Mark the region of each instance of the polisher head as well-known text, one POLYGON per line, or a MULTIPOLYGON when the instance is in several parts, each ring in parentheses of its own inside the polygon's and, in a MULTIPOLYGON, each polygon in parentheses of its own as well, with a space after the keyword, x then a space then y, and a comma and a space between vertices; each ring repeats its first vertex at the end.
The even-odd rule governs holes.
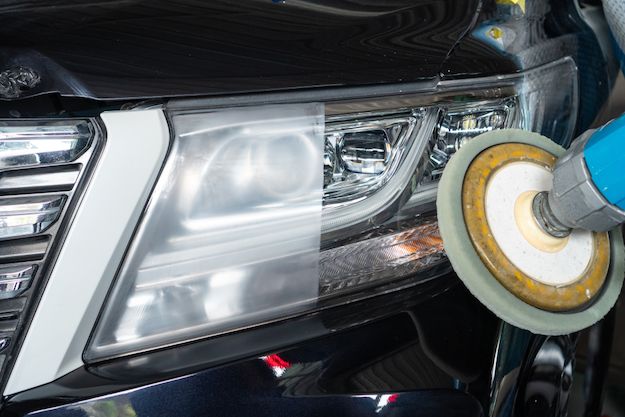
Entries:
POLYGON ((552 181, 551 168, 564 150, 546 138, 536 134, 518 130, 503 130, 484 134, 467 143, 454 155, 446 168, 440 183, 437 202, 439 226, 447 254, 457 274, 473 294, 498 316, 514 325, 540 334, 565 334, 585 328, 602 318, 615 303, 621 288, 625 267, 621 233, 598 233, 576 230, 564 238, 555 238, 542 231, 534 219, 531 207, 533 198, 538 192, 550 190, 552 181))

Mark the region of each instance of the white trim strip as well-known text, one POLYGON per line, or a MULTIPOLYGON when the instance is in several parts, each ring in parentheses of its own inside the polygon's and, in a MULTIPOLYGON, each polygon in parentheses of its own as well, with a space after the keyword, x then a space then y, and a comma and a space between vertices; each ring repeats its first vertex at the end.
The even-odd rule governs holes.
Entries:
POLYGON ((101 115, 107 130, 105 147, 84 195, 25 339, 3 395, 9 395, 48 383, 83 365, 82 353, 118 266, 165 158, 169 142, 169 130, 162 109, 150 110, 106 112, 101 115))

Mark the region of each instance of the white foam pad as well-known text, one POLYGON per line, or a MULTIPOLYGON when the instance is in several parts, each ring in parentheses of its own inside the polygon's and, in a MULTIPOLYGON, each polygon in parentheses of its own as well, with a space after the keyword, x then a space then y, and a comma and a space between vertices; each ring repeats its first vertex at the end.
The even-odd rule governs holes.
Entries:
POLYGON ((552 173, 542 166, 529 162, 513 162, 499 169, 490 178, 486 191, 486 212, 487 220, 495 240, 505 255, 514 265, 531 278, 541 283, 557 287, 572 284, 580 278, 590 262, 594 248, 592 233, 584 230, 573 230, 565 246, 560 251, 554 252, 542 251, 533 246, 524 238, 515 221, 514 209, 517 198, 526 191, 549 191, 552 186, 552 173))

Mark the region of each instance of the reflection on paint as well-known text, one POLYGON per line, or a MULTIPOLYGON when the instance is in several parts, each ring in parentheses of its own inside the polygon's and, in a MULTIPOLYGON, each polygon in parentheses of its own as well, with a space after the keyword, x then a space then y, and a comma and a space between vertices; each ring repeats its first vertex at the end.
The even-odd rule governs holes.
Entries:
POLYGON ((137 417, 137 414, 132 404, 127 396, 121 396, 114 399, 110 399, 84 403, 76 406, 75 409, 85 412, 85 416, 94 417, 137 417))
POLYGON ((272 371, 276 377, 280 377, 291 367, 291 363, 283 359, 277 354, 271 354, 271 355, 260 357, 267 365, 272 371))

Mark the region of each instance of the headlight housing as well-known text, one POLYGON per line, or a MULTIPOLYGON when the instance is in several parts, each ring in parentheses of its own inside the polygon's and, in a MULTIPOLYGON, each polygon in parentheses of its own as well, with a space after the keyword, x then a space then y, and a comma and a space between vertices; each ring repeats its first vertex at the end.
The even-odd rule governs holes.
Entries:
POLYGON ((93 335, 85 357, 90 361, 215 335, 310 311, 321 304, 331 304, 335 294, 356 294, 358 289, 409 277, 416 281, 433 277, 432 268, 446 259, 431 207, 439 175, 452 154, 467 141, 488 130, 514 127, 537 131, 567 144, 573 136, 577 112, 577 71, 573 61, 567 58, 522 74, 462 81, 442 82, 428 90, 376 97, 360 97, 309 102, 304 98, 287 104, 242 105, 216 109, 204 104, 177 105, 167 111, 174 136, 170 154, 93 335))

